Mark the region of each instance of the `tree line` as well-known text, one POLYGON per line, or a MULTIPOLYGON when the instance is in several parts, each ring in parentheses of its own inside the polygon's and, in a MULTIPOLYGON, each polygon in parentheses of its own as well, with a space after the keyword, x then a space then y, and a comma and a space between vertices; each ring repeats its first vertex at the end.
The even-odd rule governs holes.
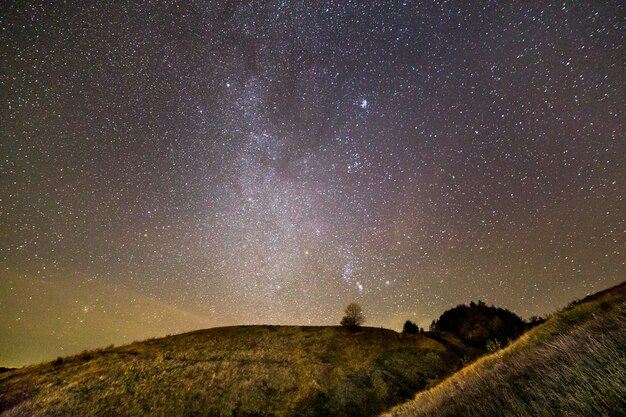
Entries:
MULTIPOLYGON (((446 311, 437 319, 433 320, 428 331, 435 333, 447 332, 455 335, 468 345, 477 348, 491 351, 496 350, 518 337, 528 329, 543 322, 544 318, 532 317, 529 321, 525 321, 520 317, 509 310, 493 306, 489 306, 479 300, 477 304, 472 301, 469 305, 462 304, 446 311)), ((361 306, 356 303, 350 303, 346 308, 340 325, 354 329, 361 327, 365 322, 365 317, 361 306)), ((407 334, 425 333, 425 330, 412 321, 408 320, 404 323, 402 333, 407 334)))

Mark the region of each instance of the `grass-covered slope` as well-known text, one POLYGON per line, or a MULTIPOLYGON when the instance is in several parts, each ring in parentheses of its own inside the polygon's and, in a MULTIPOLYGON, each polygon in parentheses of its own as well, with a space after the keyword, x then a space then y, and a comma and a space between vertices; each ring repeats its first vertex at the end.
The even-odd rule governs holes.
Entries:
POLYGON ((528 332, 507 348, 483 358, 463 369, 433 388, 418 394, 415 399, 392 410, 386 416, 477 416, 537 416, 626 416, 626 283, 582 300, 555 315, 545 323, 528 332))
POLYGON ((373 415, 409 398, 433 380, 459 368, 462 349, 459 340, 435 341, 424 335, 401 335, 390 330, 366 328, 355 331, 339 327, 244 326, 211 329, 140 342, 120 347, 108 348, 0 374, 0 415, 5 416, 42 415, 62 415, 88 416, 93 415, 233 416, 256 415, 373 415))

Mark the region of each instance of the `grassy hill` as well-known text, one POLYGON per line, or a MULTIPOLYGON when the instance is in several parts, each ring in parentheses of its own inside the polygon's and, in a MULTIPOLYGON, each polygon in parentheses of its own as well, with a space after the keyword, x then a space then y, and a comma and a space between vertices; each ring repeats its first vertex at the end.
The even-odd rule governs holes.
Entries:
POLYGON ((560 416, 565 415, 622 416, 626 407, 626 283, 576 302, 525 334, 506 348, 482 358, 451 376, 467 360, 478 356, 479 352, 449 333, 403 335, 387 329, 363 328, 355 331, 341 327, 252 326, 216 328, 92 351, 42 364, 0 372, 0 416, 42 415, 119 416, 151 415, 162 416, 369 416, 378 414, 417 395, 414 399, 391 410, 386 416, 560 416))
POLYGON ((556 314, 545 323, 528 332, 507 348, 485 357, 456 373, 438 385, 417 395, 415 399, 396 408, 384 415, 397 417, 412 416, 511 416, 626 416, 626 283, 571 304, 568 308, 556 314))
POLYGON ((459 368, 462 356, 476 354, 451 335, 434 340, 423 334, 403 335, 387 329, 365 328, 355 331, 340 327, 241 326, 205 330, 88 352, 42 364, 0 373, 0 415, 5 416, 42 415, 128 415, 248 416, 275 415, 313 416, 320 415, 374 415, 410 398, 429 383, 459 368))

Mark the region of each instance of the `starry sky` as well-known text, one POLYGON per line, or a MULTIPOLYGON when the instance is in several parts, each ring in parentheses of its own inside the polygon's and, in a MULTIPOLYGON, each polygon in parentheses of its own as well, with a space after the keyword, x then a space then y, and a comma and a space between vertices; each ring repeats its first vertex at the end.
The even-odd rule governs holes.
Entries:
POLYGON ((245 324, 337 325, 348 302, 361 303, 369 325, 399 329, 408 318, 425 327, 447 308, 476 299, 507 308, 526 318, 551 312, 572 300, 622 282, 626 276, 626 126, 626 3, 619 1, 232 1, 69 2, 8 2, 1 15, 2 107, 0 114, 0 366, 19 366, 91 348, 208 327, 245 324))

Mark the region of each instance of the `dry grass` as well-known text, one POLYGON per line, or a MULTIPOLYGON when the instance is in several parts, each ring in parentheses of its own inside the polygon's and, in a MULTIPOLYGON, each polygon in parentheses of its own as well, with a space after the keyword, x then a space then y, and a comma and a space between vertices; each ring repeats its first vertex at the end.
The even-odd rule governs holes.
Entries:
POLYGON ((211 329, 88 352, 42 364, 0 373, 0 415, 91 416, 174 416, 372 416, 411 398, 415 392, 434 386, 387 415, 401 416, 623 416, 626 405, 626 284, 574 304, 524 335, 507 348, 480 359, 439 384, 435 384, 460 367, 463 358, 476 353, 450 334, 439 334, 436 341, 429 334, 403 335, 386 329, 365 328, 355 331, 340 327, 250 326, 211 329))
POLYGON ((418 394, 414 400, 393 409, 387 416, 538 416, 626 416, 626 286, 622 284, 612 290, 590 298, 557 314, 544 324, 532 330, 507 348, 483 358, 458 372, 434 388, 418 394))
POLYGON ((406 400, 433 380, 448 374, 460 366, 460 357, 449 350, 446 345, 422 335, 404 336, 390 330, 365 328, 355 332, 339 327, 307 327, 246 326, 212 329, 141 342, 116 348, 112 347, 0 374, 0 415, 5 416, 42 415, 50 416, 71 415, 89 416, 122 415, 130 416, 147 415, 229 416, 258 415, 375 415, 387 408, 406 400))

